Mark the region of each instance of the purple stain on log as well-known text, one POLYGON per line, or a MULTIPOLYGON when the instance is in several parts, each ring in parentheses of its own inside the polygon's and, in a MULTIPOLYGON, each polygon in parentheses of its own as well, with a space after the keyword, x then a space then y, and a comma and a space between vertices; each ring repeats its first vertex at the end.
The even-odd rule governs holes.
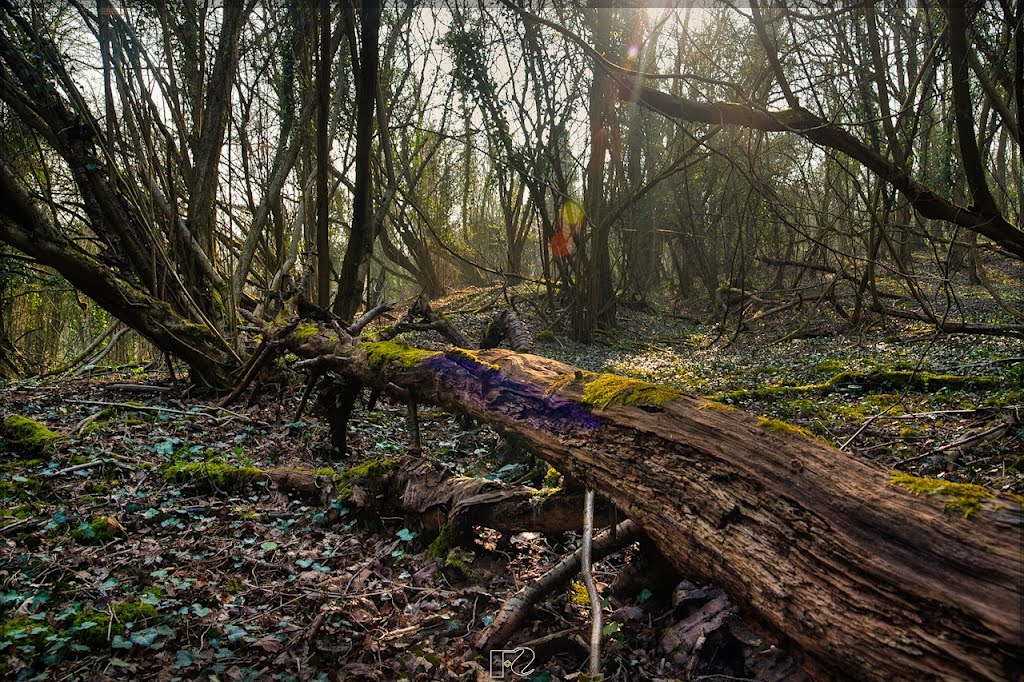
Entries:
POLYGON ((536 428, 554 432, 596 429, 600 426, 599 420, 587 410, 572 402, 548 393, 538 386, 512 378, 500 370, 462 355, 443 354, 424 359, 421 364, 429 369, 461 400, 477 405, 480 409, 504 415, 536 428))

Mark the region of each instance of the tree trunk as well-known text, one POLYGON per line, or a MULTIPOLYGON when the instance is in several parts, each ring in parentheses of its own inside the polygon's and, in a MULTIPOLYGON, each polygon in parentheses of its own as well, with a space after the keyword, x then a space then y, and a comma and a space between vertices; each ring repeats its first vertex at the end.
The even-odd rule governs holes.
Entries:
POLYGON ((1021 502, 1007 498, 983 498, 969 518, 971 486, 958 498, 960 509, 946 509, 947 497, 917 496, 892 482, 885 473, 779 423, 761 419, 634 380, 585 373, 552 360, 500 350, 439 353, 411 350, 386 342, 318 352, 323 364, 361 383, 461 412, 495 425, 523 442, 560 470, 600 492, 636 521, 684 576, 717 582, 740 604, 791 639, 804 652, 804 667, 821 678, 897 680, 947 679, 1012 680, 1024 672, 1021 617, 1021 502))
POLYGON ((364 283, 371 260, 375 238, 374 214, 371 202, 372 186, 372 168, 371 157, 374 120, 374 108, 378 77, 379 31, 382 7, 377 0, 370 0, 361 7, 361 39, 359 74, 357 79, 356 148, 355 157, 356 175, 354 191, 352 227, 338 282, 338 290, 333 306, 334 313, 344 319, 351 319, 361 304, 364 283))

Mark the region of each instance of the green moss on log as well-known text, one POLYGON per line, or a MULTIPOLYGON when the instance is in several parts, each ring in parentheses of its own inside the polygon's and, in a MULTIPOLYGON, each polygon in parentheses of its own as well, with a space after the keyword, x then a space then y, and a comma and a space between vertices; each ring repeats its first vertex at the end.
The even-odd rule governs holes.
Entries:
POLYGON ((968 518, 971 514, 981 511, 983 500, 995 497, 991 492, 978 485, 957 483, 935 479, 917 477, 903 472, 891 471, 890 476, 890 482, 911 492, 916 495, 941 495, 946 497, 946 509, 959 511, 963 513, 963 518, 968 518))
POLYGON ((395 363, 406 368, 413 367, 425 359, 439 355, 439 351, 429 351, 411 347, 406 343, 399 341, 379 341, 375 342, 364 342, 360 344, 366 354, 368 364, 375 369, 379 369, 389 363, 395 363))
POLYGON ((829 380, 820 383, 792 386, 786 385, 737 390, 710 396, 712 400, 736 402, 754 399, 769 399, 781 396, 828 393, 840 387, 854 385, 879 388, 883 387, 904 388, 908 386, 918 390, 933 390, 944 388, 992 387, 998 382, 994 376, 966 376, 904 370, 872 370, 870 371, 845 371, 834 374, 829 380))
POLYGON ((60 436, 39 422, 20 415, 10 415, 4 422, 3 434, 5 439, 11 443, 19 450, 30 455, 48 455, 54 453, 60 436))
POLYGON ((379 494, 383 491, 388 475, 398 469, 400 465, 399 460, 390 458, 371 460, 347 469, 338 476, 338 498, 343 502, 350 500, 353 494, 355 485, 367 488, 372 494, 379 494))
POLYGON ((446 523, 441 526, 439 534, 430 544, 426 550, 427 556, 440 560, 446 556, 454 543, 454 531, 451 523, 446 523))
POLYGON ((607 373, 602 373, 591 379, 584 381, 583 402, 603 408, 612 405, 642 405, 658 407, 682 397, 681 393, 675 390, 636 379, 607 373))
POLYGON ((468 360, 478 365, 481 365, 493 370, 500 370, 499 366, 481 360, 479 356, 479 351, 471 350, 460 348, 454 348, 449 350, 445 353, 447 357, 454 358, 460 358, 468 360))
POLYGON ((757 425, 779 434, 788 435, 792 435, 797 434, 825 444, 829 443, 806 429, 790 423, 780 420, 763 416, 759 416, 757 420, 757 425))
POLYGON ((257 478, 266 476, 264 471, 256 467, 236 466, 222 462, 211 461, 209 462, 185 462, 168 465, 162 471, 163 478, 169 482, 190 483, 208 481, 220 488, 235 490, 245 486, 257 478))
POLYGON ((308 339, 314 336, 319 332, 319 328, 315 325, 311 324, 299 324, 293 332, 293 337, 297 340, 303 340, 308 339))

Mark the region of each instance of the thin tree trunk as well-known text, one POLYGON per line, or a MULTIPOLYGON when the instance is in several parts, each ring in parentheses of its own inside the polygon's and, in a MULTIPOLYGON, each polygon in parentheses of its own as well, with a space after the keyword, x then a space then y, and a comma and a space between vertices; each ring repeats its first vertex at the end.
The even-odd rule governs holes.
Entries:
POLYGON ((372 256, 375 238, 374 215, 371 202, 372 182, 372 162, 371 157, 374 120, 375 95, 377 90, 379 38, 381 7, 378 0, 367 0, 361 9, 361 42, 359 72, 357 81, 356 146, 355 157, 356 177, 354 190, 352 227, 338 282, 338 290, 333 306, 334 313, 343 319, 351 319, 361 304, 364 284, 372 256))

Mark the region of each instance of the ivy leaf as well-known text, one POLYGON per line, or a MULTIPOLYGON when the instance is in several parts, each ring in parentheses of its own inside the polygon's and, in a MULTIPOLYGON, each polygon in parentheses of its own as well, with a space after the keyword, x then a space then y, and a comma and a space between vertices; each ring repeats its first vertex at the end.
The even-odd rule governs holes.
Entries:
POLYGON ((268 552, 273 550, 278 547, 278 543, 273 541, 264 541, 260 546, 263 551, 268 552))
POLYGON ((176 653, 176 659, 174 665, 175 668, 184 668, 189 666, 198 659, 198 653, 188 650, 178 650, 176 653))
POLYGON ((132 641, 125 640, 121 635, 115 635, 113 639, 111 644, 112 648, 119 649, 130 649, 134 646, 132 641))
POLYGON ((418 533, 411 531, 407 528, 403 528, 396 533, 397 537, 406 542, 409 542, 419 535, 418 533))
POLYGON ((246 629, 242 627, 230 624, 225 627, 225 632, 227 633, 229 642, 236 642, 246 636, 248 633, 246 629))
POLYGON ((635 600, 637 604, 642 604, 646 601, 652 596, 652 592, 648 589, 644 588, 637 596, 635 600))
POLYGON ((170 439, 166 439, 156 443, 152 449, 158 454, 168 456, 174 454, 175 441, 170 439))
POLYGON ((132 634, 130 638, 131 642, 151 649, 159 634, 151 628, 146 629, 132 634))

